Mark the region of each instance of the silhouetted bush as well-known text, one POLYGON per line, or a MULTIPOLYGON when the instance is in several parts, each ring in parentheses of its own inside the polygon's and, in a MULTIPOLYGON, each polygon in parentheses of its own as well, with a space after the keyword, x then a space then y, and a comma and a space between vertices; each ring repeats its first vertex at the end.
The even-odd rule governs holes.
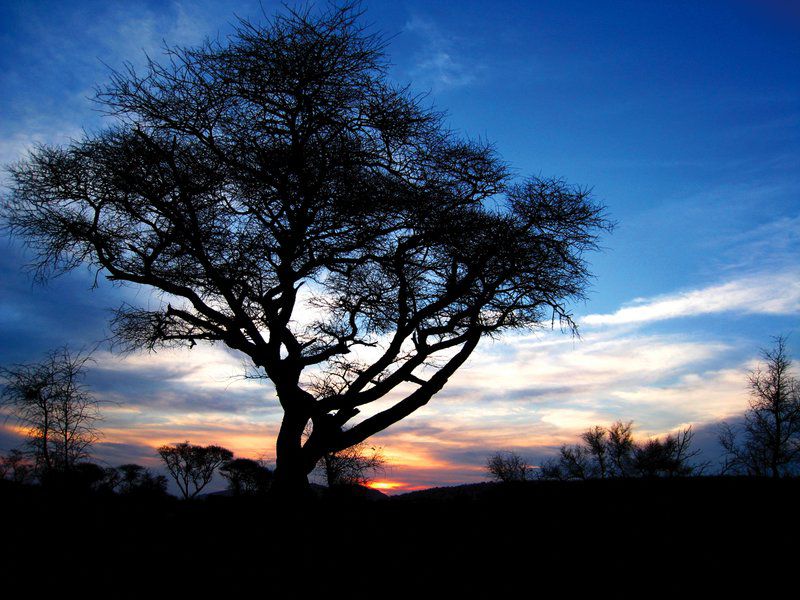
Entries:
POLYGON ((705 468, 705 464, 696 464, 693 460, 700 452, 691 448, 693 434, 691 426, 675 434, 670 434, 662 438, 638 442, 634 441, 632 422, 616 421, 608 429, 598 426, 592 427, 581 435, 582 444, 561 446, 557 459, 544 461, 538 471, 538 477, 544 479, 575 480, 639 477, 673 477, 697 474, 705 468))
POLYGON ((268 491, 272 481, 272 471, 258 461, 245 458, 236 458, 225 463, 219 468, 220 474, 228 481, 228 488, 234 496, 247 495, 259 495, 268 491))
POLYGON ((507 483, 511 482, 524 481, 529 479, 532 469, 531 465, 523 458, 513 451, 505 451, 496 453, 487 459, 486 469, 491 477, 499 481, 507 483))
POLYGON ((153 474, 150 470, 141 465, 128 463, 106 470, 104 479, 106 487, 122 495, 145 496, 162 496, 166 494, 167 486, 167 479, 162 475, 153 474))

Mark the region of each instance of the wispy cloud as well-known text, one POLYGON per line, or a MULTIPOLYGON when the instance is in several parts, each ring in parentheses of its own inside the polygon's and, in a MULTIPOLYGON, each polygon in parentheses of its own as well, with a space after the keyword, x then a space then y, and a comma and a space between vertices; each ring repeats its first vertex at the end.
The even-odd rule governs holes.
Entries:
POLYGON ((583 317, 582 322, 592 326, 636 324, 679 318, 730 312, 750 314, 791 315, 800 313, 800 270, 787 270, 779 273, 767 273, 746 277, 707 287, 645 299, 639 299, 635 303, 608 314, 591 314, 583 317))
POLYGON ((721 247, 724 262, 722 269, 729 272, 736 271, 753 272, 757 270, 764 272, 769 270, 774 272, 796 267, 800 253, 800 214, 787 214, 743 232, 731 232, 716 244, 721 247))
POLYGON ((473 63, 467 64, 458 56, 457 39, 444 33, 436 24, 429 20, 416 15, 407 22, 405 30, 415 34, 422 39, 423 44, 416 57, 417 61, 411 74, 416 81, 429 86, 435 91, 464 86, 471 84, 476 80, 480 66, 473 63))

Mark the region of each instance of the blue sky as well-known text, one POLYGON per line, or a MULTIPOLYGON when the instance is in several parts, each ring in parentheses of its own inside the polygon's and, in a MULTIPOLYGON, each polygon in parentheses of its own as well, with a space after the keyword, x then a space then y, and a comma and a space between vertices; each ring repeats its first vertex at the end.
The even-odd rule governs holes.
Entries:
MULTIPOLYGON (((596 277, 588 302, 575 307, 583 339, 545 331, 486 343, 437 399, 407 421, 377 437, 394 466, 388 476, 411 487, 480 479, 487 452, 512 447, 535 459, 590 425, 633 418, 641 435, 658 435, 689 424, 709 433, 719 420, 733 418, 747 406, 746 373, 772 335, 790 334, 789 348, 800 350, 800 12, 788 2, 726 1, 697 2, 599 1, 460 2, 364 1, 365 20, 390 37, 391 77, 427 95, 430 102, 447 111, 449 125, 465 135, 489 139, 517 173, 560 177, 592 188, 619 226, 591 261, 596 277)), ((18 160, 35 143, 63 143, 103 124, 90 100, 94 88, 126 60, 141 66, 145 52, 158 59, 161 44, 193 45, 206 36, 226 36, 236 15, 258 20, 280 8, 275 2, 5 2, 0 12, 0 164, 18 160)), ((120 358, 101 346, 90 379, 98 394, 116 403, 106 408, 105 441, 97 453, 108 462, 153 462, 152 444, 185 440, 225 443, 247 456, 270 455, 280 413, 267 385, 236 378, 242 359, 217 347, 120 358)), ((104 286, 91 292, 92 277, 82 270, 37 287, 23 270, 25 251, 5 237, 0 242, 0 363, 29 362, 56 346, 92 347, 107 335, 108 310, 126 299, 147 303, 148 292, 104 286)), ((8 428, 0 439, 6 449, 19 441, 8 428)))

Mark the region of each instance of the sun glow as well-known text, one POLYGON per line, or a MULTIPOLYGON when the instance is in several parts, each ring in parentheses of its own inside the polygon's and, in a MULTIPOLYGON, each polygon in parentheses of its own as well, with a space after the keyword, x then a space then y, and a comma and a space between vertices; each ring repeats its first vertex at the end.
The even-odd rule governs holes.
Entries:
POLYGON ((368 484, 368 487, 381 491, 391 491, 406 487, 406 484, 401 482, 381 481, 375 481, 368 484))

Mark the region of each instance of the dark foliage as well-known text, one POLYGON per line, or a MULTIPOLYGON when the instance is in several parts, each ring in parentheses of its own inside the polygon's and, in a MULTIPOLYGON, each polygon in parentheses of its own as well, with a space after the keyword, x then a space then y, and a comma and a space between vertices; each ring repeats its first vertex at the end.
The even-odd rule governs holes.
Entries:
POLYGON ((31 482, 34 476, 34 466, 23 452, 17 449, 12 449, 5 455, 0 456, 0 479, 6 479, 19 484, 27 483, 31 482))
POLYGON ((219 472, 228 482, 228 489, 234 495, 260 495, 266 493, 271 486, 273 475, 271 470, 258 461, 245 458, 236 458, 225 463, 219 468, 219 472))
POLYGON ((108 468, 105 473, 104 482, 107 489, 123 495, 149 495, 158 496, 167 494, 167 479, 162 475, 153 474, 150 470, 141 465, 128 463, 114 468, 108 468))

